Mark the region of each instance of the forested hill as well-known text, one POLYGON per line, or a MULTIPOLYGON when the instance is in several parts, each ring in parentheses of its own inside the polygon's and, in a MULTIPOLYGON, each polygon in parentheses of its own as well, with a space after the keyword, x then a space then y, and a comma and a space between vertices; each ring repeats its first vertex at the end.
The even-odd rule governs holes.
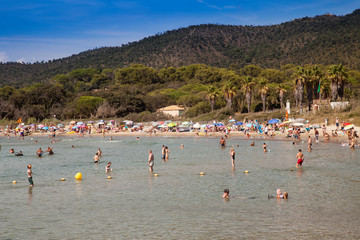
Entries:
POLYGON ((264 26, 243 26, 215 25, 211 24, 192 26, 159 34, 119 47, 106 47, 87 51, 65 58, 42 63, 27 64, 13 63, 0 64, 0 86, 8 85, 19 86, 23 84, 47 80, 57 74, 70 72, 72 70, 82 68, 90 68, 101 69, 127 66, 137 62, 150 67, 159 68, 172 66, 176 67, 199 63, 217 67, 242 67, 249 64, 255 64, 265 68, 276 68, 282 65, 291 64, 299 65, 310 64, 342 64, 353 69, 360 69, 360 9, 345 16, 337 16, 329 14, 315 17, 307 17, 278 25, 264 26))

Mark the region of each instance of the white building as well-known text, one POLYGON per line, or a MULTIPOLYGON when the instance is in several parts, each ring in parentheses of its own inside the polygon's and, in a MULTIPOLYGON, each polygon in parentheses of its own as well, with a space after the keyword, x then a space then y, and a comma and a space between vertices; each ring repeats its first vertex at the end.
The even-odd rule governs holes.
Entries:
POLYGON ((170 115, 176 117, 180 116, 185 110, 185 108, 180 106, 175 105, 171 105, 171 106, 164 107, 157 110, 158 112, 162 112, 167 115, 170 115))

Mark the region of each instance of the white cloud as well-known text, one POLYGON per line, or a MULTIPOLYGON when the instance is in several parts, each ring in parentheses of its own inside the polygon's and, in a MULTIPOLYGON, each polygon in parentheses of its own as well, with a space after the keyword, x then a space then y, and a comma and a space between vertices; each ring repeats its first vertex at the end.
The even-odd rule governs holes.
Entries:
POLYGON ((25 63, 25 60, 27 60, 23 57, 19 59, 18 58, 17 63, 25 63))
POLYGON ((5 52, 0 52, 0 62, 4 63, 8 61, 8 57, 5 52))

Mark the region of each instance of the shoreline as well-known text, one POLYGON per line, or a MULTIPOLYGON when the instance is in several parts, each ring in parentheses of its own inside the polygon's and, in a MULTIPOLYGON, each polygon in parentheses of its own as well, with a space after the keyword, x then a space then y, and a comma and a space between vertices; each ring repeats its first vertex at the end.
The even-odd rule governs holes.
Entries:
MULTIPOLYGON (((226 133, 220 132, 209 132, 206 136, 204 132, 195 133, 197 132, 159 132, 151 134, 144 132, 107 132, 104 137, 102 133, 90 133, 92 134, 85 133, 85 135, 79 135, 75 133, 70 134, 65 132, 63 133, 57 133, 56 136, 59 137, 74 137, 78 138, 89 137, 100 137, 106 138, 113 137, 153 137, 176 138, 217 138, 224 137, 226 133)), ((313 129, 309 134, 306 132, 301 134, 301 141, 297 140, 292 137, 287 137, 286 134, 279 131, 276 131, 274 136, 268 137, 267 138, 264 134, 260 134, 256 132, 249 132, 251 138, 249 138, 241 131, 233 131, 228 134, 229 139, 234 139, 254 141, 262 140, 267 141, 292 141, 298 143, 307 143, 308 135, 313 139, 315 138, 313 129)), ((335 143, 348 142, 348 138, 346 134, 342 134, 339 130, 340 133, 336 138, 331 136, 329 141, 324 141, 324 138, 321 132, 319 138, 319 142, 331 143, 335 143)), ((49 132, 47 133, 36 132, 29 135, 24 138, 39 138, 46 137, 51 139, 52 133, 49 132)), ((327 132, 331 135, 331 131, 336 129, 336 125, 330 125, 326 127, 327 132)), ((10 138, 19 138, 19 136, 10 135, 10 138)), ((359 127, 354 127, 355 131, 359 131, 359 127)), ((7 136, 2 135, 1 138, 6 138, 7 136)))

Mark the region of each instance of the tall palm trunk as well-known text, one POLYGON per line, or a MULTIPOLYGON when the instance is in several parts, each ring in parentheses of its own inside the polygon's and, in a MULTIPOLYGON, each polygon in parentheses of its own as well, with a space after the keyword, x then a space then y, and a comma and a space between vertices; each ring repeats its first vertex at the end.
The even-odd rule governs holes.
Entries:
POLYGON ((307 82, 306 85, 307 94, 308 102, 308 110, 311 111, 311 107, 313 99, 313 93, 314 89, 313 91, 314 88, 313 81, 309 81, 311 82, 307 82))
POLYGON ((266 93, 262 92, 261 95, 262 102, 263 108, 263 112, 267 111, 266 110, 266 93))
POLYGON ((331 90, 331 97, 335 102, 338 98, 338 88, 337 79, 335 78, 334 77, 331 81, 331 86, 330 84, 331 90))
POLYGON ((281 109, 283 109, 283 105, 284 91, 280 90, 279 92, 279 96, 280 104, 281 109))
POLYGON ((251 91, 246 91, 246 99, 248 107, 248 113, 250 113, 251 98, 251 91))

